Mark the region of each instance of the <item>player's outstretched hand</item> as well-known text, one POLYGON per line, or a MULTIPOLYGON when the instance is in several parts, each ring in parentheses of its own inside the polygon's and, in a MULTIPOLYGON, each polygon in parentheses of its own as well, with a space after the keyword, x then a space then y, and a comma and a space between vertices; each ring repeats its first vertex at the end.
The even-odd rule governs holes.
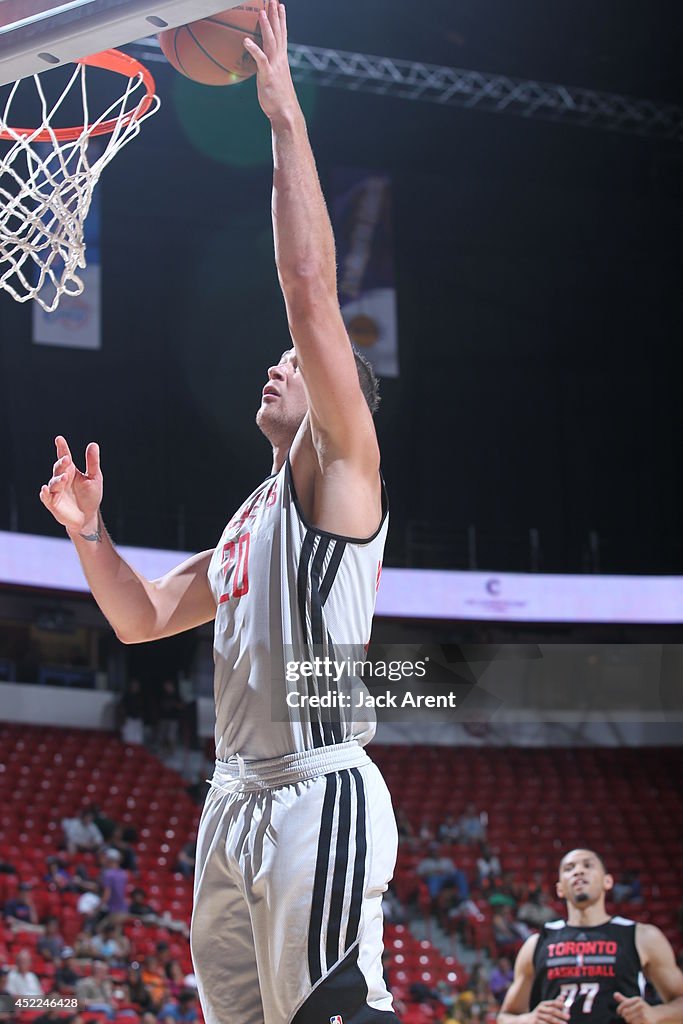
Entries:
POLYGON ((651 1006, 639 997, 631 997, 629 998, 618 992, 614 994, 617 1005, 617 1014, 630 1024, 650 1024, 656 1019, 651 1006))
POLYGON ((564 1024, 570 1019, 570 1015, 565 1005, 563 996, 558 996, 555 999, 541 1002, 534 1009, 532 1013, 532 1017, 534 1024, 564 1024))
POLYGON ((57 459, 53 467, 53 474, 49 482, 41 487, 40 499, 56 520, 70 532, 78 533, 87 532, 96 532, 98 523, 97 517, 103 494, 103 479, 100 467, 99 446, 93 442, 88 445, 85 453, 86 465, 85 473, 81 472, 74 464, 68 445, 64 437, 60 435, 55 440, 57 459))
POLYGON ((262 38, 262 49, 249 36, 245 37, 244 46, 256 62, 257 68, 257 83, 259 102, 264 112, 273 124, 285 123, 297 114, 299 107, 290 71, 287 46, 287 27, 285 6, 277 0, 267 0, 267 10, 260 12, 259 22, 262 38))

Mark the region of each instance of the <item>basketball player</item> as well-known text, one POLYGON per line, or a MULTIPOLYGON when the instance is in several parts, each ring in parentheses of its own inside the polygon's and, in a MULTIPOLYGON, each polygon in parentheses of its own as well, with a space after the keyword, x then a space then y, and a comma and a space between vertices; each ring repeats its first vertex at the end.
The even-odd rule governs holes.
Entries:
POLYGON ((376 383, 367 364, 354 356, 338 307, 333 235, 288 63, 285 8, 272 0, 261 16, 262 47, 246 44, 256 63, 260 104, 271 122, 274 154, 273 220, 276 258, 293 344, 269 370, 256 422, 272 446, 272 471, 234 514, 215 549, 202 552, 155 582, 145 579, 119 557, 101 519, 102 476, 97 444, 87 446, 85 474, 76 469, 64 437, 56 438, 58 460, 40 498, 72 538, 96 600, 122 642, 135 643, 166 637, 215 619, 216 769, 199 830, 191 943, 206 1024, 398 1024, 382 975, 382 895, 393 872, 398 835, 386 785, 363 749, 374 733, 374 721, 358 722, 342 699, 363 686, 356 677, 337 679, 305 662, 313 654, 362 660, 369 635, 387 528, 387 511, 372 412, 377 402, 376 383), (316 699, 325 698, 337 711, 317 706, 316 699))
POLYGON ((576 849, 565 855, 560 863, 556 894, 567 902, 567 921, 555 921, 544 925, 540 933, 529 937, 520 950, 516 961, 514 979, 506 995, 498 1019, 498 1024, 555 1024, 588 1021, 604 1024, 625 1021, 629 1024, 646 1024, 683 1022, 683 974, 676 964, 671 946, 657 927, 609 915, 605 908, 605 897, 614 884, 601 857, 592 850, 576 849), (663 999, 663 1005, 651 1006, 642 999, 641 986, 643 973, 663 999))

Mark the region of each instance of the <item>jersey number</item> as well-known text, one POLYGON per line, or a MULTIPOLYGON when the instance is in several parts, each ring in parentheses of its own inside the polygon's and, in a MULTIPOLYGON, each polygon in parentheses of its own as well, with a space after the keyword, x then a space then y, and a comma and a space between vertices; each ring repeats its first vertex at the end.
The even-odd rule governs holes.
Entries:
POLYGON ((582 983, 580 986, 576 984, 565 984, 560 987, 560 995, 564 997, 564 1007, 567 1011, 571 1008, 578 996, 584 996, 582 1012, 586 1014, 590 1013, 595 999, 599 991, 599 983, 582 983))
POLYGON ((223 570, 226 577, 234 567, 231 591, 221 596, 220 603, 224 603, 231 598, 239 598, 247 594, 249 589, 248 564, 250 545, 250 533, 246 532, 240 536, 237 542, 231 541, 223 546, 223 570))

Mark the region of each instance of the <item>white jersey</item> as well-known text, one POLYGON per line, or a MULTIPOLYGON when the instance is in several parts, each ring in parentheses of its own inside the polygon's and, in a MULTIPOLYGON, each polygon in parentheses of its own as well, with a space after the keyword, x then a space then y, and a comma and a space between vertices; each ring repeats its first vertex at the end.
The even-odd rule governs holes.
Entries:
POLYGON ((267 759, 355 740, 365 746, 375 733, 375 711, 356 708, 365 692, 358 665, 364 661, 370 634, 388 524, 386 495, 382 484, 382 520, 376 533, 365 541, 338 536, 310 527, 299 507, 288 459, 279 473, 266 479, 248 498, 228 524, 209 564, 208 577, 217 605, 214 640, 216 723, 216 757, 224 761, 236 754, 249 761, 267 759), (329 657, 328 668, 306 676, 306 666, 316 657, 329 657), (340 670, 329 667, 334 659, 357 667, 335 681, 340 670), (315 706, 321 696, 332 706, 315 706))

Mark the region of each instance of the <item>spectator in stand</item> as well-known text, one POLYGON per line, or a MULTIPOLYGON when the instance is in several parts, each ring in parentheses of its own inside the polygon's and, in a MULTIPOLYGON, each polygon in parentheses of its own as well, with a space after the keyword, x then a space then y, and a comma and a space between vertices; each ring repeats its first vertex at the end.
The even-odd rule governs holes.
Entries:
POLYGON ((118 926, 113 923, 106 923, 103 928, 101 933, 95 936, 92 941, 92 947, 97 955, 108 962, 110 966, 121 967, 127 963, 126 957, 130 949, 129 941, 118 926))
POLYGON ((115 919, 119 919, 122 915, 126 915, 128 911, 127 889, 128 883, 128 872, 121 867, 122 855, 116 848, 111 848, 106 851, 104 862, 104 869, 101 874, 102 896, 102 903, 107 912, 115 919))
POLYGON ((46 862, 47 872, 43 879, 47 884, 48 891, 57 892, 69 891, 72 881, 65 863, 57 856, 52 856, 47 858, 46 862))
POLYGON ((477 812, 474 804, 469 803, 458 822, 460 841, 464 843, 471 844, 481 843, 486 841, 485 815, 477 812))
POLYGON ((176 684, 172 679, 165 679, 162 685, 162 692, 159 702, 159 719, 157 737, 157 741, 162 753, 168 754, 172 753, 178 742, 180 722, 184 709, 184 705, 178 694, 176 684))
POLYGON ((613 892, 615 902, 627 902, 637 904, 642 903, 642 884, 639 877, 639 871, 634 870, 623 873, 619 882, 614 885, 613 892))
POLYGON ((126 980, 129 997, 130 1002, 140 1009, 144 1015, 147 1010, 151 1012, 152 1004, 152 999, 149 991, 142 980, 142 973, 139 964, 136 963, 129 966, 126 980))
POLYGON ((45 932, 38 941, 37 946, 37 952, 46 960, 57 962, 60 958, 62 950, 65 944, 63 939, 59 932, 59 922, 57 917, 51 916, 45 920, 45 932))
POLYGON ((128 871, 137 872, 137 859, 133 845, 125 837, 124 829, 122 825, 116 824, 113 829, 109 843, 110 848, 117 849, 121 856, 121 867, 128 871))
POLYGON ((168 965, 173 959, 168 942, 162 940, 157 943, 155 950, 159 967, 165 978, 166 976, 166 970, 168 965))
POLYGON ((142 980, 150 995, 151 1000, 151 1004, 155 1012, 158 1012, 165 1001, 167 993, 167 985, 165 976, 159 965, 159 962, 156 956, 147 956, 144 961, 141 976, 142 980))
POLYGON ((399 808, 396 813, 396 817, 399 839, 413 840, 415 837, 415 833, 405 810, 401 808, 399 808))
POLYGON ((517 920, 528 926, 530 929, 541 929, 543 925, 558 918, 557 912, 550 906, 548 897, 545 892, 541 891, 529 896, 528 900, 519 907, 517 911, 517 920))
POLYGON ((146 900, 146 895, 144 890, 138 887, 133 892, 128 912, 130 916, 138 918, 146 925, 164 927, 170 931, 180 932, 188 938, 189 930, 186 922, 174 919, 170 916, 170 912, 164 912, 161 916, 146 900))
POLYGON ((382 900, 382 908, 385 921, 394 924, 404 923, 406 919, 406 913, 405 909, 399 900, 390 882, 382 900))
POLYGON ((460 836, 460 828, 453 814, 448 814, 437 830, 437 837, 440 842, 445 843, 458 843, 460 836))
POLYGON ((38 916, 33 899, 29 883, 23 882, 19 884, 17 895, 4 903, 3 913, 7 923, 13 932, 25 931, 42 933, 44 929, 38 922, 38 916))
POLYGON ((189 990, 185 990, 180 993, 177 1003, 168 1003, 162 1007, 159 1017, 159 1021, 163 1024, 170 1021, 170 1024, 193 1024, 197 1020, 196 999, 196 992, 189 990))
POLYGON ((185 975, 180 962, 176 959, 170 959, 165 966, 165 971, 168 982, 168 989, 171 997, 175 1000, 186 987, 185 982, 185 975))
POLYGON ((526 897, 522 902, 532 898, 537 898, 542 894, 549 896, 549 889, 545 882, 544 872, 536 869, 533 873, 531 882, 528 883, 526 897))
POLYGON ((74 943, 75 956, 77 960, 90 960, 95 956, 95 952, 92 946, 92 935, 86 931, 82 931, 77 936, 74 943))
POLYGON ((55 973, 55 988, 60 995, 69 995, 73 993, 80 976, 74 969, 74 951, 72 947, 65 947, 61 952, 61 961, 55 973))
POLYGON ((519 896, 518 889, 515 883, 513 874, 510 872, 505 872, 500 878, 494 879, 491 888, 487 897, 489 904, 493 907, 505 907, 503 906, 515 907, 519 901, 519 896))
POLYGON ((142 745, 144 741, 144 721, 145 717, 144 698, 140 681, 136 678, 131 678, 121 699, 118 710, 121 727, 121 738, 124 743, 129 744, 142 745))
POLYGON ((477 885, 484 889, 489 888, 493 881, 501 876, 502 871, 497 849, 491 849, 487 844, 482 843, 480 847, 480 853, 476 863, 477 874, 476 875, 477 885))
POLYGON ((18 952, 15 965, 9 972, 6 987, 7 992, 14 997, 20 997, 43 996, 43 990, 37 975, 31 971, 32 958, 30 951, 25 949, 18 952))
POLYGON ((185 878, 191 878, 194 873, 196 854, 196 840, 185 844, 179 853, 177 861, 174 867, 174 871, 180 872, 185 878))
POLYGON ((438 856, 439 845, 433 842, 430 846, 430 854, 417 864, 417 876, 423 879, 427 887, 434 909, 442 916, 447 912, 447 908, 454 898, 459 901, 469 899, 469 887, 465 874, 456 867, 454 862, 450 857, 438 856))
POLYGON ((103 836, 94 821, 94 815, 90 807, 83 809, 78 817, 63 819, 62 824, 67 849, 70 853, 79 852, 96 852, 103 844, 103 836))
POLYGON ((104 844, 111 845, 110 840, 116 827, 116 823, 103 812, 97 804, 93 804, 89 807, 93 814, 93 819, 95 824, 102 836, 104 844))
POLYGON ((492 918, 492 928, 495 942, 499 956, 508 956, 513 958, 521 946, 523 939, 515 922, 511 906, 505 905, 499 908, 492 918))
POLYGON ((93 933, 97 925, 106 914, 102 898, 102 888, 100 884, 96 883, 92 891, 88 891, 82 892, 77 901, 77 912, 82 915, 82 925, 85 931, 93 933))
POLYGON ((105 961, 93 958, 91 976, 82 978, 77 982, 75 992, 79 1005, 84 1007, 87 1011, 95 1013, 103 1013, 110 1019, 114 1016, 113 997, 113 983, 109 975, 109 968, 105 961))
POLYGON ((420 841, 427 842, 433 842, 435 838, 435 834, 434 829, 431 823, 428 819, 423 819, 423 820, 420 826, 418 837, 420 841))
POLYGON ((6 966, 0 966, 0 1021, 3 1024, 11 1024, 16 1019, 15 1015, 14 998, 7 990, 7 982, 9 971, 6 966))
POLYGON ((511 959, 503 956, 499 958, 490 975, 489 980, 489 986, 497 1003, 501 1004, 514 976, 511 959))

